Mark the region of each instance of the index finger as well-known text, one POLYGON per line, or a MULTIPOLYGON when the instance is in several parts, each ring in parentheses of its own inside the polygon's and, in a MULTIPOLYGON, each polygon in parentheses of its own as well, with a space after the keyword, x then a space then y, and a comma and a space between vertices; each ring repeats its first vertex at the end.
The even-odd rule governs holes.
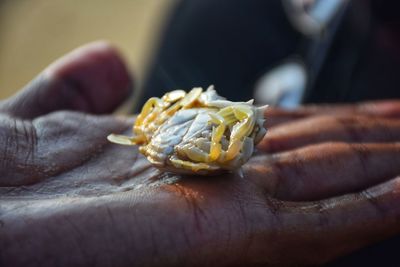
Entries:
POLYGON ((364 102, 353 104, 333 104, 311 105, 305 105, 293 110, 287 110, 276 107, 267 108, 265 114, 267 127, 271 127, 294 120, 319 115, 362 115, 391 118, 400 118, 400 100, 379 100, 381 101, 364 102))

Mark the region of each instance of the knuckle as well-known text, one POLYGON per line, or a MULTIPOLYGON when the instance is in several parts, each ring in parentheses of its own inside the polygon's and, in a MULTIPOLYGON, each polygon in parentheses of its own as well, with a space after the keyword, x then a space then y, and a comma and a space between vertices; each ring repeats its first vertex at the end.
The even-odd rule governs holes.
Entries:
POLYGON ((30 183, 36 180, 42 169, 37 166, 37 145, 38 139, 35 127, 34 127, 30 121, 19 120, 6 116, 0 116, 0 136, 2 141, 0 144, 0 171, 4 179, 1 183, 12 185, 30 183))
POLYGON ((30 121, 19 120, 6 116, 0 116, 0 134, 5 142, 2 142, 1 147, 3 151, 2 155, 7 159, 12 159, 20 163, 21 160, 26 163, 31 159, 33 155, 36 148, 37 137, 35 128, 33 126, 30 121))
POLYGON ((368 189, 366 190, 364 190, 359 193, 359 198, 360 196, 361 200, 367 202, 378 215, 381 219, 382 218, 386 217, 387 213, 387 211, 380 203, 378 198, 368 189))

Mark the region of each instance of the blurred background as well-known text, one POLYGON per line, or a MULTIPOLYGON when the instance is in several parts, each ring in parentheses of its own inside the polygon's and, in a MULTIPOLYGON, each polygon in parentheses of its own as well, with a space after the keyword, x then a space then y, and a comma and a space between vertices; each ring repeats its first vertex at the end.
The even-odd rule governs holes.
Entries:
POLYGON ((101 39, 109 40, 122 51, 128 63, 135 74, 136 82, 141 83, 161 27, 175 1, 176 0, 120 0, 116 1, 100 0, 88 0, 84 1, 76 0, 0 0, 0 99, 8 97, 32 79, 44 68, 54 60, 71 50, 85 43, 101 39))
POLYGON ((275 0, 120 0, 111 2, 106 0, 1 0, 0 5, 0 98, 7 97, 20 88, 54 60, 71 50, 85 43, 104 38, 115 44, 122 52, 135 75, 136 89, 132 98, 137 105, 129 110, 138 111, 144 101, 153 96, 159 96, 168 91, 179 88, 188 90, 197 86, 207 87, 213 83, 220 94, 234 101, 242 101, 255 98, 257 104, 267 104, 293 108, 302 103, 352 102, 376 99, 399 98, 400 68, 400 33, 399 2, 394 0, 275 0))
POLYGON ((303 103, 347 103, 378 99, 400 98, 400 31, 399 0, 279 0, 274 1, 258 0, 182 0, 177 3, 164 27, 160 41, 143 87, 143 96, 140 101, 174 88, 190 89, 194 86, 208 87, 211 83, 215 85, 219 94, 235 101, 242 101, 254 98, 257 104, 267 104, 290 108, 294 108, 303 103))

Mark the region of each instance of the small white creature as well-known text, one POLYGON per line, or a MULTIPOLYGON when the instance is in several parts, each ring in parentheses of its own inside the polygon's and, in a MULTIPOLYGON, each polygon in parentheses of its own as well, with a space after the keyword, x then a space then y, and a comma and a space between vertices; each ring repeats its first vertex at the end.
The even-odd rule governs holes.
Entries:
POLYGON ((108 140, 114 143, 125 145, 140 145, 139 150, 152 164, 161 169, 173 172, 206 175, 216 174, 222 171, 239 169, 251 156, 255 146, 263 137, 266 133, 264 126, 264 112, 267 106, 259 107, 253 106, 253 100, 246 102, 234 102, 226 100, 217 94, 212 85, 205 92, 200 88, 194 88, 188 93, 182 90, 178 90, 167 93, 161 98, 152 97, 146 102, 133 127, 133 137, 112 134, 108 136, 108 140))

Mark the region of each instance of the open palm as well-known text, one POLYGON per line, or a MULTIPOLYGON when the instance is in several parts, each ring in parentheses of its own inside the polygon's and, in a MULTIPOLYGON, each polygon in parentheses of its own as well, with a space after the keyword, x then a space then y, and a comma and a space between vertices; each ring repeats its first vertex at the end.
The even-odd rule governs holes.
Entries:
POLYGON ((15 97, 1 103, 0 127, 2 164, 0 170, 0 263, 5 266, 219 266, 307 265, 322 263, 399 232, 400 199, 400 144, 399 102, 389 102, 353 107, 304 108, 296 113, 271 109, 267 115, 272 128, 259 147, 259 151, 243 168, 243 176, 235 173, 207 177, 185 176, 162 172, 152 167, 136 148, 119 146, 107 142, 106 137, 110 132, 129 133, 133 119, 102 115, 87 115, 91 113, 103 114, 111 111, 129 94, 129 77, 123 64, 116 51, 106 44, 96 44, 81 49, 49 67, 42 75, 15 97), (335 116, 323 115, 334 112, 335 116), (60 109, 76 111, 56 111, 60 109))

